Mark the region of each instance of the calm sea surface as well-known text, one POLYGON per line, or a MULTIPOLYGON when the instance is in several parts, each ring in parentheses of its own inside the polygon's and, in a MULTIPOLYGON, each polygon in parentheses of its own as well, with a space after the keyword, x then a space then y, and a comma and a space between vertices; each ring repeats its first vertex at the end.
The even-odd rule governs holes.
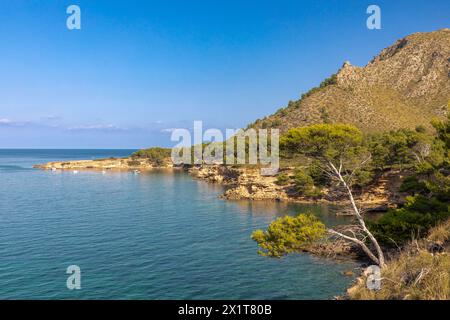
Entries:
POLYGON ((330 225, 345 222, 329 213, 333 209, 323 206, 289 205, 269 202, 225 201, 218 198, 222 191, 221 187, 194 180, 186 174, 161 171, 138 175, 126 172, 102 174, 98 172, 54 172, 31 169, 33 164, 62 160, 128 156, 133 150, 0 150, 0 299, 258 299, 328 299, 343 293, 353 279, 342 276, 342 271, 354 268, 352 263, 337 263, 305 255, 295 254, 282 259, 272 259, 258 256, 256 244, 249 238, 253 230, 265 227, 276 217, 308 210, 313 211, 330 225), (66 286, 68 265, 78 265, 81 269, 81 290, 68 290, 66 286))

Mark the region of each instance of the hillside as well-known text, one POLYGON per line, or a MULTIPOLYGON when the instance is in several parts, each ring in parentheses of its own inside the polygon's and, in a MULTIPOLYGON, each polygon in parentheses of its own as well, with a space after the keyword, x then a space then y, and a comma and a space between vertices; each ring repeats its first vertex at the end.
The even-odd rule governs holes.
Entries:
POLYGON ((279 128, 283 133, 290 128, 319 123, 344 123, 353 124, 365 132, 374 132, 402 128, 414 128, 419 125, 428 126, 433 117, 442 116, 446 114, 450 96, 450 29, 443 29, 438 31, 426 33, 416 33, 403 38, 384 50, 364 67, 353 66, 346 61, 337 73, 324 81, 319 87, 312 89, 299 100, 289 102, 288 106, 263 119, 259 119, 248 126, 255 128, 264 128, 268 127, 279 128))

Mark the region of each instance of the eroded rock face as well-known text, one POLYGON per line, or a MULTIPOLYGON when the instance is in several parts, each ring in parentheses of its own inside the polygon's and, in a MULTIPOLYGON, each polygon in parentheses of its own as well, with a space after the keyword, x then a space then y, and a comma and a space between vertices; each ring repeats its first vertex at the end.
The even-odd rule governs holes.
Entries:
POLYGON ((275 183, 276 179, 275 177, 261 175, 258 168, 235 167, 223 166, 218 165, 216 166, 209 166, 195 167, 190 169, 189 172, 196 177, 200 179, 215 183, 220 183, 226 185, 227 189, 222 198, 231 199, 274 200, 288 200, 288 196, 285 189, 275 183))
MULTIPOLYGON (((313 198, 300 196, 295 190, 296 189, 292 182, 282 186, 277 183, 277 178, 273 176, 263 176, 258 168, 246 167, 236 167, 217 165, 191 167, 188 170, 190 174, 199 179, 212 183, 218 183, 226 186, 226 190, 222 196, 224 199, 237 200, 245 199, 252 200, 266 200, 283 201, 306 202, 325 202, 339 204, 347 204, 348 200, 348 196, 346 192, 339 188, 324 188, 319 196, 313 198)), ((359 193, 355 192, 354 197, 363 204, 368 211, 385 211, 390 207, 394 207, 404 202, 404 195, 398 192, 403 177, 399 172, 387 172, 380 177, 373 185, 369 186, 359 193)), ((294 173, 292 168, 290 169, 285 169, 285 174, 290 175, 294 173)), ((352 213, 340 212, 343 215, 352 213)))
MULTIPOLYGON (((323 188, 321 194, 316 197, 303 197, 298 194, 292 181, 284 185, 277 184, 277 177, 261 175, 260 169, 255 167, 214 165, 202 165, 200 166, 187 166, 183 168, 193 176, 210 183, 215 183, 224 185, 226 189, 222 197, 226 199, 241 200, 240 199, 309 202, 323 202, 344 204, 348 201, 347 194, 341 189, 323 188)), ((155 163, 145 158, 127 157, 129 158, 113 158, 107 159, 54 162, 33 166, 37 168, 47 170, 149 170, 157 168, 175 168, 169 158, 160 163, 155 163)), ((404 202, 404 196, 398 192, 403 177, 397 172, 388 172, 360 194, 354 193, 355 197, 369 209, 380 211, 386 210, 390 206, 404 202)), ((295 168, 285 168, 283 173, 292 176, 295 168)), ((344 216, 347 212, 339 212, 344 216)))
POLYGON ((287 193, 281 188, 275 185, 268 183, 263 183, 249 180, 245 185, 238 185, 229 189, 224 193, 223 197, 227 199, 235 199, 266 200, 289 200, 287 193))

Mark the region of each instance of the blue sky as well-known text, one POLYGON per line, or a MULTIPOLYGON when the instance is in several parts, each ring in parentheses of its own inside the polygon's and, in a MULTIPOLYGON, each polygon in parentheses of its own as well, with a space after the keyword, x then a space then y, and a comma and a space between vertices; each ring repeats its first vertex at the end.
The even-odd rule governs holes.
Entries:
POLYGON ((194 120, 204 120, 204 126, 218 128, 239 128, 282 107, 339 69, 345 60, 362 67, 382 49, 402 37, 415 32, 435 30, 450 26, 450 0, 410 1, 320 0, 290 1, 240 0, 179 1, 71 0, 1 0, 0 9, 0 148, 138 148, 156 145, 170 146, 170 128, 191 127, 194 120), (382 11, 382 30, 366 29, 366 8, 371 4, 378 4, 382 11), (72 4, 80 5, 82 29, 69 31, 66 27, 66 8, 72 4))

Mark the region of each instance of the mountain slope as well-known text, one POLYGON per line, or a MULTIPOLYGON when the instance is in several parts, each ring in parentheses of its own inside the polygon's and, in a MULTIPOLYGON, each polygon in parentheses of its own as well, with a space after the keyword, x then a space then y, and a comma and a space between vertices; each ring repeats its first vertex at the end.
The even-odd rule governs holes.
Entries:
POLYGON ((438 31, 426 33, 416 33, 399 40, 393 45, 385 49, 364 67, 357 67, 345 62, 341 69, 334 75, 322 83, 320 87, 314 88, 302 96, 300 100, 289 103, 288 107, 279 110, 274 114, 263 119, 258 120, 248 127, 263 128, 267 127, 280 128, 283 133, 290 128, 319 123, 344 123, 353 124, 366 132, 374 132, 400 128, 414 128, 419 125, 429 126, 430 120, 434 117, 445 116, 450 97, 450 29, 443 29, 438 31))

